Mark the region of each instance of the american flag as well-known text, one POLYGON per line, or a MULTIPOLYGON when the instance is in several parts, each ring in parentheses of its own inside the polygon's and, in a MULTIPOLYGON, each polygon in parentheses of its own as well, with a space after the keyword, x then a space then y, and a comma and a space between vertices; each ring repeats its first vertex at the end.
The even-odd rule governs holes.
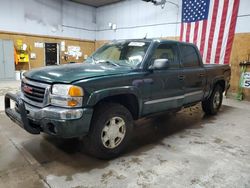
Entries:
POLYGON ((229 64, 230 57, 236 24, 239 5, 239 0, 182 0, 182 21, 181 26, 180 41, 188 42, 196 44, 200 50, 204 63, 217 64, 229 64))

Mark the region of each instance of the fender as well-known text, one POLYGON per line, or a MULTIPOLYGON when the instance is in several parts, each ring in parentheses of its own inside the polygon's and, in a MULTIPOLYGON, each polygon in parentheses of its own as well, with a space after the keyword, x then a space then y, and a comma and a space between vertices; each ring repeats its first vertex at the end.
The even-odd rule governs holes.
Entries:
POLYGON ((224 76, 219 76, 215 77, 212 81, 211 83, 210 81, 210 87, 209 92, 206 98, 209 98, 211 95, 213 91, 215 84, 219 81, 225 81, 225 80, 224 76))
POLYGON ((133 86, 124 86, 120 87, 117 87, 107 88, 99 90, 96 91, 92 93, 89 97, 87 101, 87 106, 95 106, 98 102, 107 97, 111 97, 117 95, 127 94, 131 94, 135 96, 137 98, 139 106, 139 115, 140 113, 142 108, 142 104, 141 95, 137 87, 133 86))

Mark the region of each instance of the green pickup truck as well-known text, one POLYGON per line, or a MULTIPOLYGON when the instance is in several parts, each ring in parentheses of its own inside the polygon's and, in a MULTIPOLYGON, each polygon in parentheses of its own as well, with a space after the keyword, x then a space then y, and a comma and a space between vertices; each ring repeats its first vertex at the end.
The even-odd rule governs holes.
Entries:
POLYGON ((196 46, 192 44, 165 40, 145 39, 141 40, 128 40, 112 42, 101 47, 83 63, 46 67, 30 71, 24 74, 21 85, 21 92, 15 94, 7 93, 5 97, 5 111, 8 117, 31 134, 38 134, 42 132, 62 138, 82 138, 83 144, 88 152, 96 157, 106 159, 118 156, 126 147, 131 137, 133 130, 133 121, 154 114, 167 111, 176 111, 202 102, 202 106, 205 113, 212 115, 216 114, 221 106, 224 92, 229 88, 229 84, 231 72, 229 65, 203 65, 201 56, 196 46), (11 107, 10 100, 16 101, 15 107, 11 107))

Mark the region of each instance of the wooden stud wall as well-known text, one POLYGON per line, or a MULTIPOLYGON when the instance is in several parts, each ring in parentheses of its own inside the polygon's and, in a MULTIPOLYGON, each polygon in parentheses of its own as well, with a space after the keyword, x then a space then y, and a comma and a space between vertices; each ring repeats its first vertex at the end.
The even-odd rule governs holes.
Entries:
MULTIPOLYGON (((80 46, 83 53, 83 56, 77 60, 75 58, 71 57, 66 61, 61 58, 64 54, 64 52, 60 52, 60 64, 64 64, 71 61, 78 62, 83 62, 84 58, 84 55, 90 55, 94 52, 95 48, 95 41, 81 40, 74 39, 68 38, 52 37, 48 36, 44 36, 21 34, 4 32, 0 32, 0 39, 13 40, 14 44, 15 44, 17 40, 21 40, 26 44, 31 47, 30 53, 31 52, 32 52, 36 54, 36 59, 30 59, 30 61, 31 69, 45 66, 44 62, 45 60, 44 48, 35 48, 34 45, 35 42, 52 43, 56 43, 60 44, 62 42, 60 41, 65 41, 66 49, 67 51, 67 46, 71 45, 76 46, 80 46)), ((28 63, 19 63, 16 67, 17 70, 28 70, 29 68, 28 63)))
MULTIPOLYGON (((241 33, 239 34, 235 34, 232 51, 230 61, 231 69, 232 73, 231 80, 231 86, 229 92, 233 94, 236 94, 238 90, 239 85, 240 73, 240 68, 239 63, 243 61, 248 61, 248 55, 250 58, 250 33, 241 33)), ((243 92, 246 100, 250 100, 250 89, 244 89, 243 92)), ((248 65, 247 72, 250 72, 250 68, 248 65)))
POLYGON ((98 40, 100 41, 96 41, 95 44, 95 48, 96 50, 105 44, 109 42, 108 40, 98 40))

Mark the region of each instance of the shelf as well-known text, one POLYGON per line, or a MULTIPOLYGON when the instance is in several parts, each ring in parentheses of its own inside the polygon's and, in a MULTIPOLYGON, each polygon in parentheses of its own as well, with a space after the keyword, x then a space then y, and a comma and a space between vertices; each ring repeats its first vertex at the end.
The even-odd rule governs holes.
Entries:
POLYGON ((242 62, 238 65, 243 66, 249 66, 250 64, 250 62, 242 63, 242 62))

